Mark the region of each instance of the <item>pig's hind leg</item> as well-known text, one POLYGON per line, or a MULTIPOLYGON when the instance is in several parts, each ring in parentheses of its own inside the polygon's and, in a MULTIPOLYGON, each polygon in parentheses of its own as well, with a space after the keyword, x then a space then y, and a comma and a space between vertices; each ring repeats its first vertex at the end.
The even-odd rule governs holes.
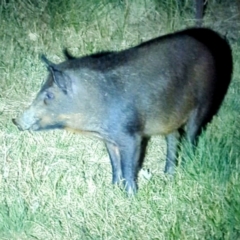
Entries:
POLYGON ((181 137, 179 131, 177 130, 171 133, 166 136, 167 146, 167 154, 165 168, 164 172, 171 175, 174 173, 175 168, 176 164, 177 154, 180 137, 181 137))
POLYGON ((191 142, 193 146, 196 146, 198 137, 201 133, 202 129, 205 127, 208 122, 210 122, 213 116, 213 114, 210 109, 206 106, 201 108, 200 107, 192 111, 192 112, 187 123, 186 124, 185 130, 187 139, 191 142))
MULTIPOLYGON (((192 112, 187 123, 186 124, 185 129, 186 139, 190 142, 191 146, 189 146, 186 150, 192 154, 194 154, 197 146, 198 138, 202 131, 206 126, 207 123, 210 122, 213 116, 213 112, 208 108, 205 105, 204 107, 196 109, 192 112)), ((183 158, 182 166, 183 165, 184 166, 186 162, 186 158, 183 158)))

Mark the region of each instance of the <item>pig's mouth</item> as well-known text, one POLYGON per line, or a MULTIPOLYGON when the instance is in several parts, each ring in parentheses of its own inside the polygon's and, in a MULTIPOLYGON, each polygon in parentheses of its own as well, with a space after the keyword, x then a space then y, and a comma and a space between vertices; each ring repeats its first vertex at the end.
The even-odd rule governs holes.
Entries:
POLYGON ((66 127, 64 123, 64 122, 55 123, 49 124, 43 124, 41 121, 41 119, 34 119, 34 122, 29 123, 21 122, 20 120, 16 119, 12 119, 13 122, 17 127, 20 131, 26 131, 24 130, 31 131, 38 131, 47 130, 60 129, 64 129, 66 127))

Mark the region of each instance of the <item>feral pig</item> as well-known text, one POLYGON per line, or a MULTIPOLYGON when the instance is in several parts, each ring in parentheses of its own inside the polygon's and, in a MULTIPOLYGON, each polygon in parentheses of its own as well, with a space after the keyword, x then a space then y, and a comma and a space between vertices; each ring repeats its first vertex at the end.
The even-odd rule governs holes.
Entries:
POLYGON ((147 143, 150 137, 158 134, 166 136, 167 144, 167 152, 165 172, 172 174, 176 163, 177 151, 182 132, 191 143, 196 144, 197 137, 203 128, 217 112, 227 91, 231 79, 232 69, 232 56, 229 44, 215 32, 209 29, 201 28, 193 28, 160 37, 143 43, 135 47, 118 52, 106 52, 75 58, 66 51, 65 53, 67 60, 59 64, 51 63, 45 56, 41 57, 46 64, 49 71, 49 76, 29 108, 22 113, 19 117, 13 120, 20 130, 30 130, 34 131, 50 129, 64 129, 88 133, 101 139, 105 142, 112 166, 112 182, 117 185, 122 181, 126 190, 129 194, 137 192, 137 174, 143 160, 147 143))

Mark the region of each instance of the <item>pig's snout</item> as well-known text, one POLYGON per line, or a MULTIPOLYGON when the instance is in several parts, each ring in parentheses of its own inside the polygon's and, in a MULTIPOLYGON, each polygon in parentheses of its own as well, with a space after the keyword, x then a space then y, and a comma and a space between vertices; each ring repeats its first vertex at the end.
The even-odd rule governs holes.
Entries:
POLYGON ((20 131, 23 131, 23 128, 22 127, 18 122, 16 118, 12 119, 12 121, 17 127, 20 131))
POLYGON ((29 130, 33 130, 33 131, 37 129, 38 128, 38 124, 39 120, 32 111, 26 110, 24 113, 16 118, 12 119, 12 122, 17 126, 20 131, 29 130))

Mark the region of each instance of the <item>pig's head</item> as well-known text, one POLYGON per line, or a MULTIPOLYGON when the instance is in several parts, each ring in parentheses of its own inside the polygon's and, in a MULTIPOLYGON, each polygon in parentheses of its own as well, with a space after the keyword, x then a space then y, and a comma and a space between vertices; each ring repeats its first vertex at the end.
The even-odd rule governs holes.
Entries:
POLYGON ((72 90, 73 82, 70 76, 64 68, 51 62, 44 56, 42 56, 42 60, 45 62, 50 73, 46 81, 37 95, 35 99, 28 109, 27 109, 19 116, 15 119, 13 119, 13 123, 21 130, 34 130, 32 131, 43 130, 61 128, 67 127, 68 123, 68 118, 74 113, 73 88, 72 90), (68 113, 71 111, 71 114, 68 113))

